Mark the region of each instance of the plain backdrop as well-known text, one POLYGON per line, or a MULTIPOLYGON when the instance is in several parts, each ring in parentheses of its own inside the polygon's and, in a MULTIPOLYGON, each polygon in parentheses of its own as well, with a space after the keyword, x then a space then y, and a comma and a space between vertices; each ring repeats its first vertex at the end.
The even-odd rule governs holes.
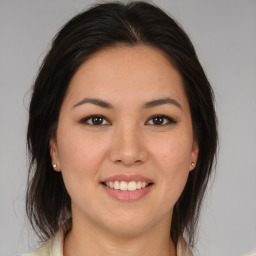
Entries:
MULTIPOLYGON (((174 17, 180 22, 194 44, 200 60, 213 87, 216 95, 216 106, 219 119, 220 139, 220 147, 219 156, 215 179, 209 189, 205 200, 199 225, 199 232, 196 255, 207 256, 238 256, 246 254, 256 248, 256 90, 256 0, 159 0, 154 2, 174 17)), ((25 191, 27 171, 26 144, 25 140, 28 115, 27 109, 30 97, 29 90, 34 80, 41 62, 49 48, 51 40, 62 25, 79 12, 90 6, 95 1, 77 0, 0 0, 0 152, 0 255, 8 256, 31 250, 35 244, 36 240, 26 220, 25 213, 25 191)))

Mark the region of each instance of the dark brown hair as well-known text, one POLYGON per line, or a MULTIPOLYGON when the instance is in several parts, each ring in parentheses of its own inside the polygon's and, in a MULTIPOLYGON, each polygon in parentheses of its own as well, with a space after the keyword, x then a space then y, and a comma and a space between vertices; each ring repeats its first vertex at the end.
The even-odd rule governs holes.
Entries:
POLYGON ((136 1, 126 4, 115 2, 98 4, 71 19, 59 32, 54 39, 50 50, 44 60, 34 84, 32 97, 29 110, 29 120, 27 134, 27 143, 30 156, 30 163, 26 201, 26 209, 28 217, 35 231, 43 241, 53 236, 63 223, 68 220, 71 226, 71 199, 65 188, 61 173, 53 172, 49 150, 49 140, 54 135, 62 102, 72 77, 81 64, 92 54, 105 47, 109 47, 119 44, 123 44, 131 46, 140 45, 147 45, 162 50, 177 69, 182 77, 185 91, 189 102, 194 132, 199 144, 199 154, 196 168, 190 173, 184 190, 174 208, 172 223, 170 230, 170 235, 176 245, 179 236, 186 234, 189 244, 193 247, 198 218, 202 201, 215 159, 217 144, 217 133, 213 91, 199 62, 193 46, 187 35, 179 25, 163 11, 152 4, 136 1))

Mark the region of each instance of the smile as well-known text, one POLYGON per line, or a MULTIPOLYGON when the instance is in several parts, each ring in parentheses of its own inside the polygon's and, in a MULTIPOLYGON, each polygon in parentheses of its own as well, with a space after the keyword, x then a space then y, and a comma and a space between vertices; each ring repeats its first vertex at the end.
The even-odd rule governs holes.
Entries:
POLYGON ((142 189, 152 184, 144 181, 132 181, 128 182, 124 181, 111 181, 109 182, 104 182, 103 184, 106 186, 116 190, 129 191, 141 190, 142 189))
POLYGON ((101 184, 104 189, 111 197, 120 201, 131 201, 138 200, 144 197, 145 196, 152 190, 154 183, 151 179, 145 177, 140 175, 116 175, 111 177, 110 177, 102 181, 101 180, 101 184))

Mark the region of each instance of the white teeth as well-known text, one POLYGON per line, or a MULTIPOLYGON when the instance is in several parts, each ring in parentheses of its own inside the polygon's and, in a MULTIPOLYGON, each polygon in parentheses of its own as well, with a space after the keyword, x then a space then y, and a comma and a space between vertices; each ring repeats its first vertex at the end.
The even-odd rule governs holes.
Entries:
POLYGON ((128 190, 131 191, 135 191, 136 189, 136 182, 134 181, 130 182, 128 184, 128 190))
POLYGON ((146 185, 146 182, 142 182, 142 188, 146 187, 147 183, 146 185))
POLYGON ((120 182, 116 181, 114 183, 114 189, 120 189, 119 183, 120 182))
POLYGON ((144 188, 150 183, 148 183, 144 181, 143 182, 141 181, 136 182, 134 181, 129 182, 123 181, 112 181, 104 183, 109 187, 117 190, 128 191, 133 191, 144 188))
POLYGON ((128 189, 128 183, 124 181, 121 181, 120 184, 120 190, 124 190, 123 191, 128 189))
POLYGON ((137 189, 141 189, 142 185, 141 181, 139 181, 138 183, 137 181, 136 187, 137 189))
POLYGON ((114 188, 114 183, 113 182, 109 182, 109 186, 110 188, 114 188))

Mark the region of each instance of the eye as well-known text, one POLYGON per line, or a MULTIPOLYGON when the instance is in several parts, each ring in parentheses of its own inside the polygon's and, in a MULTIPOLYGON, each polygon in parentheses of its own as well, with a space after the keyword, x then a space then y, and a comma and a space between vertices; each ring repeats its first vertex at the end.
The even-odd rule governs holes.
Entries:
POLYGON ((148 122, 151 122, 150 125, 161 126, 163 126, 177 123, 178 122, 173 119, 173 118, 163 115, 156 115, 152 117, 151 117, 148 122))
POLYGON ((92 115, 87 117, 86 117, 81 120, 80 119, 80 123, 87 125, 97 126, 108 125, 109 123, 104 116, 100 115, 92 115))
MULTIPOLYGON (((110 124, 103 115, 91 115, 89 116, 84 118, 80 120, 80 123, 87 125, 96 126, 110 125, 110 124)), ((173 118, 163 115, 154 115, 156 116, 152 116, 147 123, 150 125, 159 126, 163 126, 178 123, 173 118)))

